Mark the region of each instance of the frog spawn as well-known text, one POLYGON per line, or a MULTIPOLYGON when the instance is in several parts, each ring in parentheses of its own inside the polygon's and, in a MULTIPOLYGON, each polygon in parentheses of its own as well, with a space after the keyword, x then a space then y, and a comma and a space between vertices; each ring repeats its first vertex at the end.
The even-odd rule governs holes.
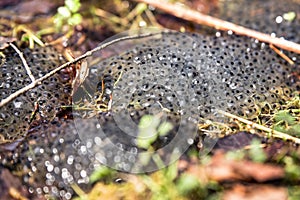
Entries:
MULTIPOLYGON (((0 108, 0 137, 3 141, 0 142, 7 142, 22 138, 27 135, 30 125, 30 123, 38 119, 50 121, 55 117, 56 113, 60 110, 60 106, 69 104, 71 91, 70 78, 69 74, 65 71, 61 71, 61 72, 42 82, 43 83, 16 98, 5 106, 0 108)), ((8 47, 3 52, 5 57, 0 67, 0 77, 1 81, 0 90, 0 99, 4 99, 16 91, 26 86, 32 82, 27 74, 19 56, 12 48, 8 47)), ((33 75, 36 79, 41 77, 64 62, 66 61, 51 47, 45 47, 32 50, 26 49, 21 49, 33 75)))
MULTIPOLYGON (((107 59, 91 67, 90 74, 85 83, 89 95, 80 94, 76 100, 90 99, 90 94, 94 95, 95 100, 99 100, 112 105, 108 113, 101 113, 91 110, 97 118, 89 119, 76 118, 74 123, 69 121, 56 123, 36 130, 38 135, 43 132, 41 137, 34 138, 34 143, 29 147, 30 136, 12 155, 11 159, 7 158, 1 164, 9 165, 18 163, 30 172, 24 177, 24 182, 31 185, 30 192, 69 199, 74 193, 69 184, 76 183, 84 188, 88 182, 88 177, 95 168, 101 164, 105 164, 126 171, 131 171, 138 159, 137 154, 143 150, 136 148, 136 144, 129 133, 119 128, 116 116, 122 114, 121 119, 132 120, 136 125, 144 114, 157 114, 166 109, 167 120, 171 121, 175 126, 171 133, 165 138, 161 138, 161 143, 156 144, 158 151, 164 146, 172 142, 179 128, 177 124, 186 123, 187 127, 201 123, 203 119, 208 119, 225 122, 224 118, 216 113, 217 108, 236 114, 250 117, 255 114, 259 102, 280 103, 287 97, 291 97, 295 91, 299 91, 299 81, 292 74, 299 71, 298 67, 285 65, 277 55, 267 47, 263 47, 250 39, 233 35, 224 35, 220 37, 210 37, 172 32, 162 34, 160 39, 154 39, 140 44, 122 54, 107 59), (102 131, 102 135, 99 135, 99 127, 102 131), (21 157, 21 155, 29 155, 29 157, 21 157), (89 133, 84 135, 79 133, 89 133)), ((74 111, 74 116, 83 114, 79 111, 74 111)), ((189 133, 193 131, 184 129, 183 133, 189 133)))
MULTIPOLYGON (((253 45, 253 40, 233 35, 226 35, 222 37, 209 37, 172 32, 170 33, 162 33, 161 38, 145 42, 122 54, 111 58, 110 62, 106 60, 93 67, 95 74, 91 73, 88 81, 98 80, 94 85, 101 83, 101 87, 97 87, 96 94, 100 93, 105 96, 104 101, 109 100, 112 106, 110 111, 118 115, 124 110, 128 110, 127 115, 129 119, 133 117, 132 109, 137 108, 156 113, 166 109, 181 116, 181 122, 188 122, 192 126, 198 123, 204 123, 208 119, 219 122, 228 122, 225 118, 216 112, 220 109, 238 115, 245 116, 249 118, 254 117, 263 108, 259 106, 265 102, 272 104, 283 103, 286 98, 294 97, 299 89, 299 83, 296 78, 290 75, 295 71, 299 71, 298 67, 281 64, 281 59, 270 49, 257 44, 253 45), (98 68, 102 70, 97 72, 98 68), (282 93, 278 91, 287 91, 282 93)), ((122 115, 121 120, 117 121, 116 127, 120 125, 126 117, 122 115)), ((135 129, 131 127, 132 131, 122 131, 129 136, 135 129)), ((182 135, 187 141, 192 137, 185 132, 188 135, 182 135)), ((112 128, 107 131, 107 135, 113 133, 112 128)), ((126 136, 119 136, 116 138, 121 138, 126 136)))
MULTIPOLYGON (((89 175, 101 165, 115 166, 115 168, 124 171, 129 171, 137 164, 139 149, 131 144, 129 138, 122 136, 123 131, 118 129, 113 119, 109 114, 103 113, 97 120, 91 119, 82 119, 57 121, 55 120, 50 123, 39 126, 33 129, 25 140, 14 152, 5 152, 6 156, 2 155, 4 152, 0 152, 0 156, 4 158, 1 164, 7 167, 14 167, 26 173, 23 176, 23 182, 27 185, 32 196, 40 196, 55 197, 65 199, 69 199, 75 194, 70 185, 76 183, 83 189, 89 188, 89 175), (88 133, 85 138, 77 134, 83 131, 88 133), (113 129, 114 134, 108 135, 104 133, 110 133, 113 129), (99 133, 100 126, 103 131, 99 133)), ((173 123, 175 127, 173 133, 178 129, 178 118, 170 115, 167 120, 173 123)), ((133 119, 137 122, 145 112, 137 111, 133 119)), ((155 165, 151 161, 148 165, 155 165)), ((165 141, 166 144, 171 141, 165 141)), ((153 145, 161 145, 157 143, 153 145)))
POLYGON ((220 18, 243 26, 269 34, 274 34, 278 37, 284 37, 285 39, 299 43, 300 39, 295 33, 297 33, 300 27, 299 18, 297 20, 297 17, 291 21, 284 19, 283 15, 290 12, 295 12, 296 15, 299 14, 300 6, 298 2, 292 1, 285 2, 284 4, 280 2, 280 0, 265 1, 257 0, 252 1, 246 0, 235 0, 231 1, 224 1, 220 2, 220 11, 218 12, 210 13, 213 15, 220 18), (248 16, 246 17, 240 17, 242 16, 248 16))
MULTIPOLYGON (((107 68, 107 72, 101 72, 99 80, 103 80, 104 84, 108 81, 110 86, 109 91, 110 96, 113 90, 113 109, 118 107, 117 102, 137 102, 143 102, 141 106, 146 105, 147 100, 151 101, 151 97, 156 97, 155 101, 159 101, 162 106, 175 112, 182 112, 182 104, 177 104, 172 100, 177 99, 178 103, 186 99, 184 110, 193 110, 198 109, 196 118, 215 118, 215 110, 221 108, 227 111, 246 116, 251 117, 255 112, 246 111, 247 108, 254 108, 261 102, 266 101, 271 102, 280 102, 279 91, 286 91, 284 95, 290 97, 294 95, 291 91, 296 91, 300 88, 295 76, 291 76, 293 71, 297 71, 297 67, 293 66, 283 65, 280 58, 270 49, 266 47, 262 48, 258 45, 254 48, 251 46, 252 40, 237 36, 214 37, 213 39, 197 35, 191 35, 176 33, 163 33, 161 38, 138 46, 134 49, 119 56, 112 58, 112 62, 108 64, 99 63, 99 68, 107 68), (148 95, 145 88, 151 88, 152 91, 148 95), (167 94, 166 90, 170 90, 171 95, 167 94), (236 48, 240 52, 235 52, 236 48), (172 99, 171 103, 167 99, 172 99)), ((106 92, 99 87, 100 93, 106 92)))
MULTIPOLYGON (((49 132, 59 132, 60 137, 53 138, 52 147, 45 147, 44 152, 53 151, 62 152, 59 164, 56 160, 58 156, 51 153, 43 153, 51 157, 43 158, 42 163, 32 175, 38 178, 37 174, 47 174, 47 167, 56 169, 60 172, 55 175, 56 179, 47 185, 48 189, 60 197, 67 198, 73 193, 68 184, 75 182, 81 186, 88 181, 88 176, 94 168, 102 163, 110 166, 114 165, 121 170, 129 170, 137 161, 137 157, 132 155, 142 151, 135 147, 130 136, 124 135, 124 131, 118 128, 113 113, 118 113, 126 108, 122 120, 128 116, 137 124, 142 115, 150 112, 162 111, 161 105, 173 113, 181 114, 182 105, 179 101, 178 95, 190 88, 194 90, 195 101, 187 100, 189 104, 186 110, 190 109, 189 115, 198 120, 209 117, 214 120, 225 120, 211 111, 216 108, 221 108, 233 113, 248 116, 254 114, 249 111, 259 102, 266 101, 271 103, 282 102, 282 96, 292 97, 292 91, 297 91, 299 87, 298 82, 289 76, 292 72, 299 69, 281 64, 280 60, 270 49, 258 47, 247 50, 251 44, 251 39, 234 36, 225 36, 221 38, 211 38, 195 35, 189 36, 194 39, 196 49, 188 49, 186 53, 177 55, 173 52, 186 48, 178 45, 174 50, 169 45, 165 50, 163 40, 154 40, 149 43, 138 46, 134 49, 106 60, 92 67, 90 76, 87 80, 90 84, 95 80, 95 96, 99 97, 98 92, 108 96, 102 101, 110 101, 113 93, 113 100, 117 101, 112 107, 112 111, 108 113, 97 114, 97 120, 87 119, 75 121, 75 125, 49 132), (91 133, 85 138, 72 131, 75 126, 79 132, 91 133), (183 78, 185 85, 180 85, 176 80, 182 76, 188 77, 189 82, 183 78), (234 40, 239 40, 239 52, 231 50, 236 49, 234 40), (95 128, 102 128, 103 134, 100 138, 95 128), (165 80, 155 80, 157 73, 165 80), (162 50, 154 49, 158 42, 162 50), (114 151, 112 145, 118 146, 119 151, 114 151), (59 145, 62 136, 64 140, 64 145, 59 145), (128 95, 121 96, 118 89, 128 95), (102 88, 102 79, 104 79, 104 92, 102 88), (226 47, 219 55, 218 50, 222 49, 226 47), (147 47, 152 49, 147 52, 147 47), (168 49, 168 53, 162 53, 168 49), (183 62, 177 62, 183 58, 183 62), (106 70, 102 71, 104 65, 106 70), (281 94, 281 91, 288 91, 281 94)), ((161 35, 169 41, 180 41, 187 37, 180 38, 181 33, 169 33, 161 35)), ((174 116, 169 116, 175 124, 179 124, 181 119, 174 116)), ((39 185, 39 191, 44 191, 43 187, 39 185)), ((167 141, 163 146, 171 141, 167 141)), ((52 176, 47 176, 53 180, 52 176)))
POLYGON ((87 176, 80 176, 85 172, 81 172, 81 165, 83 165, 85 169, 88 168, 90 161, 85 152, 83 146, 78 138, 76 129, 72 120, 65 121, 54 121, 49 124, 45 124, 34 128, 26 139, 26 142, 21 143, 15 151, 16 152, 7 152, 8 155, 2 159, 2 165, 9 167, 13 164, 15 168, 20 168, 21 171, 26 172, 23 178, 23 182, 28 185, 29 191, 33 196, 50 194, 57 197, 61 196, 65 199, 70 199, 73 193, 70 184, 74 183, 74 179, 83 183, 87 183, 87 176), (70 173, 71 170, 72 176, 70 173))

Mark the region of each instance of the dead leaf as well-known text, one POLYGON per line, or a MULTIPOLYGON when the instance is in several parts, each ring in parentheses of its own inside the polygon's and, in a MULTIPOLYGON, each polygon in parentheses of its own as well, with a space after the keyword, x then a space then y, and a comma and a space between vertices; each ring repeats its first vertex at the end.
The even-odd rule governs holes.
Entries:
POLYGON ((81 63, 76 64, 76 72, 76 76, 72 83, 72 89, 73 87, 72 95, 76 92, 78 88, 84 81, 88 75, 89 73, 89 68, 86 60, 82 60, 81 63), (79 67, 77 67, 78 64, 79 67))
POLYGON ((239 180, 250 181, 254 180, 258 182, 263 182, 272 180, 276 180, 284 178, 285 174, 284 169, 280 167, 271 164, 267 164, 257 163, 249 161, 242 161, 232 160, 226 159, 225 154, 220 151, 213 156, 211 161, 206 167, 206 172, 209 178, 209 179, 217 181, 228 181, 239 180))
POLYGON ((21 182, 18 177, 12 175, 10 171, 8 169, 2 168, 0 166, 0 199, 4 199, 8 200, 13 199, 15 200, 17 196, 21 198, 18 199, 27 199, 28 194, 27 190, 23 184, 21 182))
POLYGON ((2 50, 10 46, 9 43, 11 43, 17 40, 15 39, 17 38, 7 37, 0 36, 0 50, 2 50))
POLYGON ((230 190, 225 191, 222 200, 262 200, 260 199, 269 200, 284 200, 288 199, 288 193, 286 188, 280 187, 276 187, 269 185, 264 185, 246 186, 238 184, 239 185, 236 185, 230 190))

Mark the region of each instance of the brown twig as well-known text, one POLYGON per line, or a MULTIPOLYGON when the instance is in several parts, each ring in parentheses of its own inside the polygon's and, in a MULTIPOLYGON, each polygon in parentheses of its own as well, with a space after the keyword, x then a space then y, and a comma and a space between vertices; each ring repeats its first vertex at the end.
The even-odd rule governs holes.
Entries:
POLYGON ((132 39, 137 39, 154 36, 163 33, 161 32, 155 32, 153 33, 143 33, 129 36, 125 36, 105 43, 89 51, 88 51, 84 54, 60 66, 41 77, 35 80, 30 84, 16 91, 6 98, 1 100, 0 104, 0 108, 1 107, 5 105, 20 95, 33 88, 40 84, 43 81, 57 73, 59 71, 73 64, 90 56, 94 53, 101 50, 106 47, 118 42, 119 42, 132 39))
POLYGON ((264 131, 270 134, 266 135, 271 137, 278 138, 291 141, 295 143, 300 144, 300 139, 284 133, 277 131, 259 124, 255 123, 243 118, 232 114, 221 110, 218 110, 219 113, 230 118, 235 119, 248 125, 256 129, 264 131))
POLYGON ((207 15, 201 13, 197 11, 184 7, 158 0, 135 0, 133 1, 146 3, 163 11, 175 16, 186 20, 213 27, 219 30, 228 31, 230 30, 234 32, 239 35, 243 35, 251 37, 256 39, 262 42, 266 42, 267 43, 272 44, 286 50, 295 52, 300 54, 300 45, 296 43, 279 38, 275 37, 271 37, 270 35, 263 33, 226 21, 207 15))
POLYGON ((18 54, 22 61, 24 67, 25 67, 27 74, 30 78, 33 83, 35 80, 34 76, 33 76, 29 66, 28 65, 26 60, 23 55, 23 54, 13 43, 9 43, 9 44, 18 54))
POLYGON ((278 49, 272 44, 269 45, 272 50, 274 51, 285 60, 291 65, 294 65, 294 63, 288 56, 278 49))

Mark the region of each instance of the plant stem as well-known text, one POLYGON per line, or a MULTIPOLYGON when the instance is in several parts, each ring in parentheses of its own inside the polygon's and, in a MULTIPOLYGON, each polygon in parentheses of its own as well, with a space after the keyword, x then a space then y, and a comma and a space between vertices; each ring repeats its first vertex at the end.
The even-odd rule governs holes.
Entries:
POLYGON ((262 42, 266 42, 267 43, 272 44, 283 49, 294 52, 300 54, 300 44, 295 43, 287 40, 276 37, 272 37, 270 35, 253 30, 239 25, 204 14, 186 7, 176 5, 171 3, 167 3, 166 1, 156 0, 132 0, 138 2, 142 2, 148 4, 174 16, 203 25, 209 26, 219 30, 228 31, 230 30, 239 35, 243 35, 254 38, 262 42))

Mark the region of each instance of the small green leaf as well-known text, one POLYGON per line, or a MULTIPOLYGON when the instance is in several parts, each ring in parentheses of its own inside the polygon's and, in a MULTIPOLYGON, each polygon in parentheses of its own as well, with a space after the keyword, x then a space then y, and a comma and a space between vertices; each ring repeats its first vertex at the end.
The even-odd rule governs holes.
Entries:
POLYGON ((178 167, 177 169, 178 165, 177 164, 179 163, 175 162, 173 163, 167 167, 166 176, 165 174, 166 178, 167 178, 171 181, 172 181, 177 177, 178 173, 178 167))
POLYGON ((60 14, 56 14, 54 17, 54 23, 56 28, 59 29, 63 26, 64 16, 63 18, 60 14))
POLYGON ((292 116, 289 112, 290 111, 284 110, 280 110, 282 111, 277 112, 274 117, 274 118, 276 122, 284 121, 288 123, 290 125, 291 125, 295 124, 295 117, 292 116))
POLYGON ((77 11, 80 9, 81 5, 80 0, 65 0, 65 4, 68 9, 73 13, 79 12, 77 11))
POLYGON ((149 133, 150 136, 146 138, 142 137, 138 137, 137 142, 137 146, 140 148, 148 149, 151 145, 157 138, 158 135, 154 133, 155 134, 150 135, 149 133))
POLYGON ((300 124, 296 124, 291 127, 290 128, 288 132, 292 135, 297 136, 299 137, 300 135, 300 124))
POLYGON ((82 21, 82 16, 81 15, 77 13, 78 14, 74 14, 71 18, 68 19, 68 24, 72 26, 80 24, 82 21))
POLYGON ((290 22, 293 21, 296 17, 296 13, 291 11, 292 12, 290 12, 283 14, 283 18, 288 21, 290 22))
POLYGON ((139 134, 137 140, 137 145, 138 147, 148 149, 151 145, 157 138, 158 137, 158 133, 156 129, 160 122, 160 118, 159 117, 154 115, 144 115, 140 120, 138 127, 139 127, 139 134))
POLYGON ((163 122, 158 128, 158 133, 160 136, 164 136, 168 134, 173 128, 173 125, 169 122, 163 122))
POLYGON ((285 126, 279 125, 275 125, 274 128, 274 130, 285 133, 287 132, 287 128, 285 126))
POLYGON ((285 177, 291 180, 299 180, 300 176, 300 168, 297 164, 292 157, 288 156, 284 158, 285 168, 285 170, 287 177, 285 177))
POLYGON ((267 157, 265 153, 261 147, 260 148, 261 142, 259 140, 255 139, 251 141, 251 147, 249 153, 250 158, 255 162, 261 162, 261 163, 265 161, 267 158, 267 157))
POLYGON ((199 187, 200 185, 198 179, 196 177, 189 174, 185 174, 181 175, 176 186, 180 194, 186 195, 187 194, 193 190, 199 187))
POLYGON ((226 154, 226 159, 233 160, 242 160, 245 156, 245 152, 240 150, 236 150, 238 151, 228 151, 226 154))
POLYGON ((140 120, 139 124, 139 128, 148 128, 152 122, 154 117, 155 116, 149 115, 144 115, 140 120))
POLYGON ((59 7, 57 11, 59 15, 63 17, 64 18, 69 18, 71 16, 71 12, 70 11, 67 7, 63 6, 64 7, 59 7))
POLYGON ((101 166, 97 168, 90 176, 90 182, 93 183, 101 179, 112 176, 115 172, 114 170, 113 172, 113 170, 109 168, 104 166, 101 166))
POLYGON ((21 41, 25 41, 23 42, 28 41, 29 41, 29 36, 27 35, 22 35, 21 41))

